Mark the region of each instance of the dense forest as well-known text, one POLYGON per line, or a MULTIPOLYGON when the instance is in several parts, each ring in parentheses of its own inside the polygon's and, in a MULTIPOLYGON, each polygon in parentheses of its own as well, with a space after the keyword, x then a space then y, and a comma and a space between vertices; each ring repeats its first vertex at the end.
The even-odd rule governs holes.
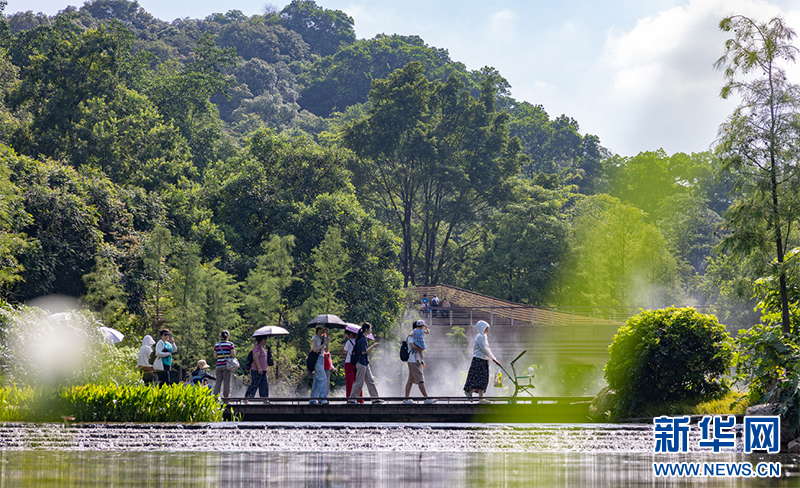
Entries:
POLYGON ((277 323, 288 325, 296 339, 305 339, 304 322, 318 313, 336 313, 353 322, 371 321, 379 331, 391 329, 406 303, 405 286, 448 283, 508 300, 541 306, 580 307, 695 305, 712 311, 731 328, 757 323, 756 302, 775 293, 768 279, 752 284, 769 273, 772 258, 763 247, 753 246, 745 254, 729 252, 725 216, 732 203, 733 177, 717 153, 669 154, 657 149, 631 156, 613 154, 568 115, 551 117, 541 105, 512 99, 508 82, 491 66, 474 72, 416 36, 383 35, 357 40, 350 16, 305 0, 249 17, 238 11, 167 22, 153 17, 132 0, 90 0, 80 8, 69 7, 53 17, 29 12, 3 13, 0 27, 0 295, 11 304, 50 294, 77 296, 106 323, 138 338, 167 323, 183 339, 188 360, 204 357, 219 329, 231 329, 234 339, 247 338, 254 328, 277 323))

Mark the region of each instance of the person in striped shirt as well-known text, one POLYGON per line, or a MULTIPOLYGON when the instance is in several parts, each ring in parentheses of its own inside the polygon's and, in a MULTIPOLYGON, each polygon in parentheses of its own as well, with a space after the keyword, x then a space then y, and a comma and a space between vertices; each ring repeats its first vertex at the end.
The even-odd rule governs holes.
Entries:
POLYGON ((216 380, 213 391, 214 395, 219 395, 222 389, 222 398, 226 398, 230 397, 231 381, 233 371, 227 368, 227 358, 236 358, 236 353, 234 344, 228 340, 230 334, 228 330, 223 330, 220 334, 220 341, 214 345, 214 353, 216 361, 216 370, 215 372, 216 380))

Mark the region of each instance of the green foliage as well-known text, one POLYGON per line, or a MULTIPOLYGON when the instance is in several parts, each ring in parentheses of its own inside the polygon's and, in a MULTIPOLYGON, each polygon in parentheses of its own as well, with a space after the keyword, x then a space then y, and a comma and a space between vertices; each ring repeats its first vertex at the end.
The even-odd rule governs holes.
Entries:
POLYGON ((643 312, 633 317, 618 331, 610 348, 610 355, 604 371, 609 388, 616 392, 616 405, 614 413, 617 418, 635 416, 649 405, 668 402, 708 400, 728 392, 727 374, 733 358, 733 351, 730 337, 715 317, 702 314, 691 308, 669 308, 643 312))
POLYGON ((700 290, 707 303, 711 303, 710 311, 729 327, 729 331, 733 334, 738 330, 751 327, 759 322, 759 315, 756 310, 758 300, 754 295, 754 281, 758 280, 763 268, 764 256, 759 253, 754 253, 742 259, 729 254, 721 254, 707 259, 706 272, 700 290))
POLYGON ((514 104, 509 110, 511 117, 509 128, 511 136, 520 138, 523 152, 531 158, 522 168, 522 175, 530 179, 541 173, 558 175, 579 186, 582 192, 592 193, 604 186, 601 178, 603 151, 596 136, 588 135, 580 136, 578 122, 563 114, 552 121, 541 105, 533 105, 527 102, 514 104))
POLYGON ((25 235, 20 232, 23 227, 31 223, 31 216, 25 212, 18 187, 10 179, 10 172, 8 166, 8 156, 14 153, 7 147, 0 144, 0 195, 3 195, 0 199, 0 297, 5 297, 10 286, 22 279, 21 273, 25 270, 20 266, 19 259, 20 255, 29 244, 25 235))
POLYGON ((274 235, 269 241, 262 244, 263 254, 256 258, 256 267, 250 271, 244 284, 243 315, 254 330, 267 325, 282 324, 288 323, 289 316, 288 298, 285 294, 288 288, 300 279, 293 275, 293 261, 292 252, 295 240, 294 236, 279 237, 274 235))
POLYGON ((341 46, 353 43, 356 39, 353 19, 342 11, 324 9, 319 7, 314 0, 294 0, 280 12, 282 23, 289 29, 300 34, 310 46, 313 53, 323 56, 334 54, 341 46))
POLYGON ((736 340, 737 349, 736 362, 737 378, 749 386, 749 399, 751 403, 768 403, 773 405, 773 412, 782 417, 782 426, 788 427, 795 434, 800 433, 800 369, 800 348, 797 335, 784 333, 779 320, 773 325, 759 324, 740 333, 736 340))
POLYGON ((560 271, 557 295, 560 304, 572 306, 630 306, 641 302, 650 306, 662 306, 680 298, 680 280, 677 263, 667 246, 664 238, 657 228, 646 223, 644 213, 638 208, 624 204, 615 198, 602 194, 585 198, 575 206, 571 224, 570 253, 560 271))
POLYGON ((6 385, 29 386, 55 386, 91 383, 100 384, 137 384, 142 381, 135 369, 138 348, 113 346, 106 343, 97 328, 102 325, 88 312, 71 312, 63 319, 49 318, 46 312, 33 308, 21 307, 16 309, 0 309, 1 349, 0 363, 3 373, 3 381, 6 385))
POLYGON ((65 415, 70 411, 55 391, 49 388, 27 386, 21 387, 14 385, 0 388, 0 421, 7 422, 57 422, 62 420, 60 415, 65 415))
POLYGON ((545 305, 559 266, 567 253, 568 235, 567 217, 564 209, 574 195, 567 189, 550 190, 531 184, 520 184, 517 189, 525 194, 521 202, 508 205, 502 210, 491 216, 487 224, 481 228, 480 246, 469 268, 475 272, 469 280, 470 289, 492 296, 516 302, 537 305, 545 305))
POLYGON ((124 317, 126 309, 127 298, 121 285, 119 268, 112 259, 97 255, 94 269, 82 277, 87 289, 86 294, 81 298, 81 302, 99 315, 100 321, 108 327, 117 328, 118 321, 124 323, 124 317))
POLYGON ((138 385, 89 385, 68 387, 59 392, 60 396, 69 407, 72 414, 77 422, 220 422, 223 418, 224 407, 209 388, 197 385, 189 386, 179 384, 157 387, 138 385))
POLYGON ((303 305, 304 312, 301 322, 306 322, 315 316, 321 314, 327 314, 342 315, 345 310, 345 306, 340 296, 340 282, 345 281, 349 272, 349 260, 344 251, 341 231, 337 228, 331 228, 319 246, 312 251, 314 273, 311 282, 313 289, 311 296, 303 305))
POLYGON ((87 165, 101 170, 117 183, 124 184, 134 184, 148 190, 152 190, 178 183, 181 177, 194 177, 196 172, 192 165, 187 141, 171 123, 165 123, 155 106, 148 98, 132 90, 121 89, 111 98, 94 97, 79 104, 73 125, 75 139, 69 152, 70 158, 75 166, 87 165))
MULTIPOLYGON (((780 281, 773 276, 758 278, 753 285, 753 297, 759 300, 755 308, 761 311, 761 323, 771 325, 782 323, 782 315, 780 281)), ((796 248, 787 253, 787 263, 792 266, 786 274, 786 290, 791 330, 796 331, 800 330, 800 276, 796 267, 796 261, 800 254, 800 248, 796 248)))
POLYGON ((29 110, 32 116, 29 133, 19 131, 15 138, 15 148, 31 156, 41 154, 51 157, 58 158, 66 156, 73 147, 71 139, 75 132, 74 121, 79 119, 78 113, 82 104, 94 98, 113 99, 119 86, 119 70, 123 57, 128 53, 131 34, 118 23, 82 32, 76 32, 75 26, 65 18, 60 18, 53 26, 41 27, 32 32, 37 37, 28 40, 28 44, 19 46, 21 51, 18 55, 17 64, 24 68, 24 76, 16 90, 11 94, 11 108, 29 110))
POLYGON ((8 157, 18 186, 23 192, 23 201, 26 211, 32 218, 22 229, 29 238, 30 245, 26 247, 19 260, 25 270, 22 275, 24 280, 15 287, 20 296, 27 298, 53 293, 81 294, 85 288, 81 277, 94 266, 95 257, 103 247, 103 235, 100 229, 101 224, 90 194, 95 181, 65 165, 54 162, 38 162, 9 153, 0 155, 8 157))
POLYGON ((335 111, 343 111, 352 104, 367 102, 373 80, 385 79, 393 72, 412 62, 419 63, 429 80, 446 80, 452 74, 466 75, 465 65, 451 61, 446 50, 427 46, 422 39, 416 36, 385 35, 381 33, 372 39, 359 41, 341 48, 335 54, 317 59, 308 70, 299 76, 304 86, 299 104, 305 109, 319 116, 327 116, 335 111))
POLYGON ((272 63, 283 62, 287 63, 298 60, 302 60, 306 58, 310 47, 304 41, 301 35, 280 25, 269 25, 256 18, 249 22, 232 22, 221 28, 219 35, 219 45, 234 48, 237 54, 246 60, 259 59, 272 63))
POLYGON ((172 236, 169 230, 158 225, 144 244, 143 266, 144 264, 143 283, 146 294, 144 305, 154 329, 158 329, 165 321, 165 317, 171 307, 167 285, 169 278, 169 268, 166 261, 172 252, 172 236))

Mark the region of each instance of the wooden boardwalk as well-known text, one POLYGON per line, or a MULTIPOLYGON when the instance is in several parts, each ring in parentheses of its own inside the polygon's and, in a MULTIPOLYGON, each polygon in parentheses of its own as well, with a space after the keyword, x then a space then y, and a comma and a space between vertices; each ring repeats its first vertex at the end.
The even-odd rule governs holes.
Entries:
POLYGON ((231 398, 226 401, 226 418, 231 419, 234 414, 244 421, 365 422, 373 423, 396 422, 449 423, 588 423, 589 406, 593 397, 559 397, 519 398, 519 403, 510 403, 511 399, 507 397, 485 397, 492 403, 482 404, 467 401, 464 397, 453 398, 438 398, 436 404, 424 404, 421 399, 410 405, 401 403, 406 398, 385 398, 386 404, 372 404, 367 398, 363 404, 348 405, 345 398, 328 398, 329 405, 308 405, 308 398, 280 398, 256 399, 231 398))

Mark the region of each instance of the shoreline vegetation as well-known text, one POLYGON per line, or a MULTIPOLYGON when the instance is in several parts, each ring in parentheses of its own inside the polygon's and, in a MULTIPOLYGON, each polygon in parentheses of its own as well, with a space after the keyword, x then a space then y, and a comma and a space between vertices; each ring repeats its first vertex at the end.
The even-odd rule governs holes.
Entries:
POLYGON ((21 387, 13 386, 0 388, 0 421, 5 422, 72 422, 219 422, 223 420, 224 407, 207 387, 187 386, 180 384, 158 387, 142 385, 88 385, 57 388, 39 387, 21 387))

